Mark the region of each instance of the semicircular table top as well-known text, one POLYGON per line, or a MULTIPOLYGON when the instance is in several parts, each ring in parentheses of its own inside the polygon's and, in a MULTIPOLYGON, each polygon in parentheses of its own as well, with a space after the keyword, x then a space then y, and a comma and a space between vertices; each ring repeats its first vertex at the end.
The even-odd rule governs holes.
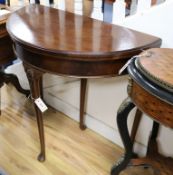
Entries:
MULTIPOLYGON (((59 10, 52 8, 39 5, 29 5, 13 13, 8 20, 7 25, 7 29, 14 42, 27 49, 32 49, 33 52, 45 55, 49 54, 56 57, 56 61, 63 59, 83 62, 110 61, 115 61, 120 59, 124 59, 126 60, 131 57, 145 49, 152 47, 160 47, 161 41, 159 38, 116 25, 114 25, 100 21, 84 16, 76 15, 72 13, 59 10)), ((31 59, 42 59, 37 57, 31 59)))

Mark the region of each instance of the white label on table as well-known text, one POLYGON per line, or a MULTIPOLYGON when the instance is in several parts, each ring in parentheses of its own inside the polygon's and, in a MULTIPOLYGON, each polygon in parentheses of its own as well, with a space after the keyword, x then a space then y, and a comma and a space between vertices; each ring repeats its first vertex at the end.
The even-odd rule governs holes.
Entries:
POLYGON ((41 112, 45 112, 48 108, 41 98, 37 98, 37 100, 36 98, 34 102, 40 110, 41 112))

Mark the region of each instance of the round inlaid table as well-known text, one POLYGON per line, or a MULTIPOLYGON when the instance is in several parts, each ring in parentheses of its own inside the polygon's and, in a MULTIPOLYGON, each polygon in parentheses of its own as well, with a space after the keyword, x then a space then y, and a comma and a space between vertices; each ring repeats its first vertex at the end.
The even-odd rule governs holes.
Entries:
POLYGON ((136 59, 132 59, 128 67, 128 72, 131 78, 129 82, 128 89, 128 93, 129 97, 123 102, 118 111, 117 118, 117 122, 119 130, 125 149, 125 154, 117 164, 113 166, 111 174, 113 175, 117 175, 128 166, 139 166, 152 167, 156 175, 172 175, 173 171, 173 159, 169 157, 165 157, 158 152, 158 148, 156 140, 159 128, 159 123, 169 128, 173 128, 173 66, 173 49, 158 49, 150 49, 140 54, 136 59), (127 126, 127 119, 129 113, 136 105, 141 111, 149 116, 153 119, 153 126, 152 130, 148 144, 148 148, 146 157, 140 158, 135 158, 133 152, 133 143, 130 138, 127 126))
MULTIPOLYGON (((22 61, 30 84, 32 99, 38 99, 41 95, 41 82, 43 74, 47 72, 59 75, 66 76, 76 77, 81 79, 81 98, 80 127, 84 127, 83 119, 86 82, 87 78, 99 78, 116 76, 119 70, 129 58, 140 53, 141 49, 145 49, 153 47, 159 47, 162 40, 156 37, 111 24, 100 21, 84 16, 76 15, 72 13, 52 8, 39 5, 29 5, 17 11, 11 15, 7 23, 7 29, 14 43, 14 48, 17 55, 22 61)), ((35 104, 35 108, 39 131, 41 147, 41 152, 38 158, 41 162, 45 160, 45 147, 42 113, 35 104)))

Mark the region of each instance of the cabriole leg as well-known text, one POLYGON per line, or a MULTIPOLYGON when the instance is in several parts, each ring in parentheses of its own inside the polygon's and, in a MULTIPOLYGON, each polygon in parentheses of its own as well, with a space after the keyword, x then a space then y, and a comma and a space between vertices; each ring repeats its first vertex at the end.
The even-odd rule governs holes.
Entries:
POLYGON ((29 81, 31 92, 31 97, 33 101, 34 106, 36 114, 37 123, 38 127, 40 141, 41 151, 39 155, 38 156, 38 160, 42 162, 43 161, 45 160, 45 146, 44 131, 43 122, 42 113, 39 108, 38 108, 34 102, 34 100, 42 96, 41 92, 40 87, 42 79, 43 72, 36 70, 32 68, 26 64, 24 64, 24 67, 29 81))
POLYGON ((130 161, 130 160, 133 156, 133 143, 130 137, 127 124, 127 120, 129 112, 136 106, 131 102, 130 98, 126 98, 128 99, 125 99, 119 108, 117 115, 117 123, 120 135, 123 142, 124 148, 125 146, 125 153, 123 157, 112 167, 111 171, 111 175, 117 175, 124 169, 125 169, 130 161))

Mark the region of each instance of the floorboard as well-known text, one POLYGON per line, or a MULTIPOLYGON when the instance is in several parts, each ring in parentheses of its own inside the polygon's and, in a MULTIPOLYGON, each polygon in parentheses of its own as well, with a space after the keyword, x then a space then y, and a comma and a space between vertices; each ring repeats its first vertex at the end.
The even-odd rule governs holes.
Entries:
POLYGON ((39 151, 39 142, 36 121, 33 108, 30 101, 20 94, 11 86, 4 86, 1 90, 1 107, 2 111, 0 121, 0 165, 8 174, 17 175, 30 175, 28 174, 37 175, 41 174, 46 175, 69 174, 74 175, 83 174, 108 174, 113 163, 122 154, 122 150, 114 144, 90 130, 81 131, 78 127, 78 123, 51 108, 44 114, 44 118, 47 160, 43 163, 38 162, 36 158, 39 151))
MULTIPOLYGON (((39 142, 36 121, 33 108, 30 100, 23 95, 18 93, 11 85, 6 85, 1 88, 1 106, 0 129, 0 174, 5 175, 109 175, 111 167, 114 163, 120 157, 123 152, 121 148, 99 135, 89 129, 82 131, 78 128, 78 123, 69 118, 63 114, 49 107, 48 111, 44 112, 44 121, 46 145, 46 161, 43 163, 38 162, 36 158, 39 151, 39 142)), ((130 168, 130 171, 122 173, 122 175, 136 175, 137 171, 133 172, 130 168)))

